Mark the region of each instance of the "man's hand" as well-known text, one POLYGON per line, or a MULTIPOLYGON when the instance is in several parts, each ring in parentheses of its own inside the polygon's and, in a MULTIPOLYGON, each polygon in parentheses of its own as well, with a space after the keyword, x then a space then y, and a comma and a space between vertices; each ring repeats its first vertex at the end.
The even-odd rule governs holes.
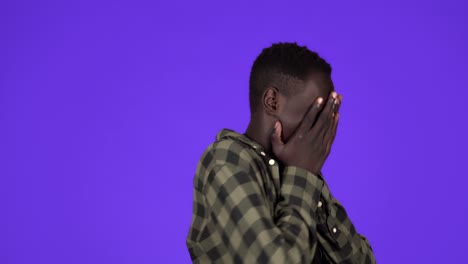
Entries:
POLYGON ((332 144, 334 140, 338 123, 339 115, 339 107, 341 103, 342 96, 333 91, 330 95, 325 105, 323 98, 319 97, 311 106, 306 113, 303 119, 289 141, 284 143, 281 138, 282 126, 280 121, 276 121, 274 129, 271 138, 273 152, 277 158, 287 166, 296 166, 307 170, 315 174, 320 172, 330 152, 332 144))

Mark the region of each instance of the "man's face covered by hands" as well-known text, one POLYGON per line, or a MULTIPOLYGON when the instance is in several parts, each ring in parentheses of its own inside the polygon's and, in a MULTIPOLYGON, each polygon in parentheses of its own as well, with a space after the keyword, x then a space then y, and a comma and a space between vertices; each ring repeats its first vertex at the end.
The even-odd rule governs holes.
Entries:
POLYGON ((311 105, 315 102, 318 97, 322 97, 326 101, 332 91, 334 91, 334 85, 329 75, 324 73, 319 72, 311 75, 306 81, 302 83, 301 87, 287 96, 281 95, 282 102, 276 116, 282 125, 282 139, 284 143, 288 141, 303 119, 305 114, 311 105))

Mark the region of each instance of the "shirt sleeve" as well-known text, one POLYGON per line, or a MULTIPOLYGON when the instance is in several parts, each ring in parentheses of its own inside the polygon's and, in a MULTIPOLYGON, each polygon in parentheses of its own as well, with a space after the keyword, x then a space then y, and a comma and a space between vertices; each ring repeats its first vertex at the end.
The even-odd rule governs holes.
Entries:
POLYGON ((218 261, 222 263, 311 263, 318 244, 316 230, 317 218, 315 212, 318 201, 323 185, 323 181, 314 175, 298 167, 285 167, 281 176, 282 180, 279 197, 276 206, 267 198, 256 173, 241 170, 230 164, 216 165, 209 173, 204 188, 205 200, 209 213, 209 221, 205 229, 205 237, 201 244, 210 262, 218 261))
POLYGON ((320 200, 321 207, 317 211, 318 222, 317 226, 318 240, 326 252, 326 256, 331 263, 356 263, 371 264, 376 263, 372 248, 368 240, 362 235, 357 232, 353 224, 347 214, 345 209, 342 205, 330 192, 326 183, 324 183, 320 200))

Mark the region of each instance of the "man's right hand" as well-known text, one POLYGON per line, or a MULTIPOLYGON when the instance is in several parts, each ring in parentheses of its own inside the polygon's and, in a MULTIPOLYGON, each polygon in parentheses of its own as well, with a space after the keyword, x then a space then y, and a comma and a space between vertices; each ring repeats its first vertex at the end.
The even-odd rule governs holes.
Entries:
POLYGON ((296 166, 307 170, 317 175, 321 170, 330 152, 332 144, 334 140, 338 123, 339 115, 339 107, 341 103, 342 96, 333 91, 325 104, 322 97, 318 97, 308 110, 298 127, 288 142, 284 143, 281 138, 282 126, 280 121, 276 121, 274 129, 271 138, 273 152, 278 160, 279 160, 287 166, 296 166))

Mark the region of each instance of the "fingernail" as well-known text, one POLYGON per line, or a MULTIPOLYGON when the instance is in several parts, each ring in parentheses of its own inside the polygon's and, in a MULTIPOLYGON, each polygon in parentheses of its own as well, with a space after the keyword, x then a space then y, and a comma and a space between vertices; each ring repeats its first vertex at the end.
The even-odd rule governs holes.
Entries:
POLYGON ((279 124, 278 120, 277 122, 276 120, 274 127, 275 131, 276 130, 279 124))
POLYGON ((321 98, 320 96, 317 100, 317 105, 320 106, 322 104, 323 100, 322 96, 321 98))
POLYGON ((337 93, 336 92, 332 92, 332 96, 335 100, 337 97, 337 93))

